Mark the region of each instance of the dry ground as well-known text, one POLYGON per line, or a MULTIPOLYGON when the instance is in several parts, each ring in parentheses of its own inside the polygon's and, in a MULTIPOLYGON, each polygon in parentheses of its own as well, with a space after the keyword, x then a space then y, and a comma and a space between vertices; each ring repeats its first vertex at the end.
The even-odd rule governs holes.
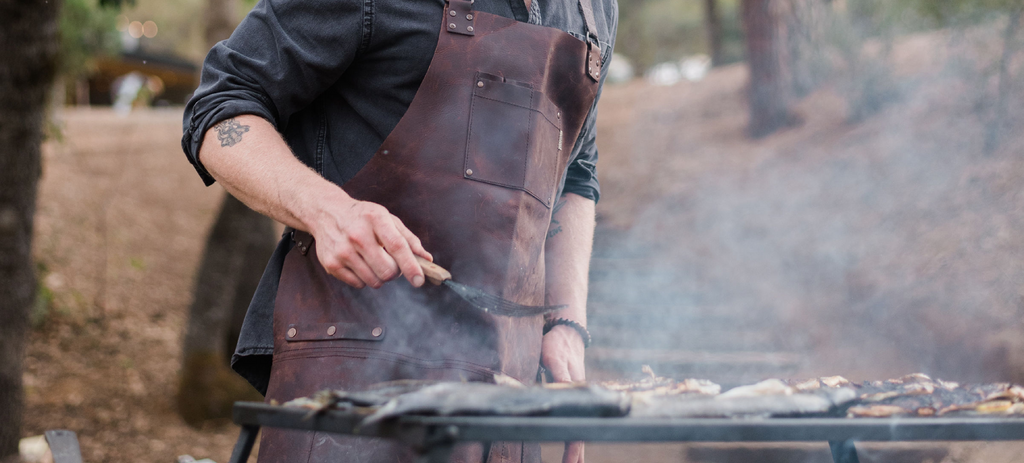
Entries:
MULTIPOLYGON (((991 157, 980 153, 983 126, 977 103, 987 86, 948 70, 932 38, 906 40, 898 49, 900 98, 860 125, 847 123, 843 88, 839 84, 822 89, 799 103, 805 125, 755 143, 744 138, 743 67, 716 69, 705 81, 664 88, 638 82, 607 88, 600 111, 603 199, 598 208, 602 226, 631 241, 643 241, 683 269, 671 276, 709 310, 766 310, 777 314, 783 347, 806 354, 805 374, 844 374, 854 378, 891 376, 913 369, 988 379, 1022 379, 1021 343, 1024 205, 1019 179, 1024 175, 1024 138, 1017 132, 991 157)), ((182 453, 226 462, 237 431, 229 424, 212 424, 203 429, 188 428, 174 413, 172 402, 193 275, 220 197, 220 187, 204 188, 180 152, 180 109, 142 111, 122 119, 103 109, 69 109, 59 114, 64 140, 46 143, 35 246, 41 276, 52 297, 49 312, 39 311, 28 352, 26 436, 59 427, 78 432, 86 462, 169 462, 182 453)), ((638 446, 589 446, 590 461, 716 461, 715 446, 638 446)), ((1018 460, 1021 445, 977 443, 941 447, 943 462, 1008 462, 1018 460)), ((805 458, 821 462, 826 448, 819 445, 805 458)), ((768 461, 771 453, 756 445, 751 451, 768 461)), ((548 446, 545 457, 555 462, 558 446, 548 446)))

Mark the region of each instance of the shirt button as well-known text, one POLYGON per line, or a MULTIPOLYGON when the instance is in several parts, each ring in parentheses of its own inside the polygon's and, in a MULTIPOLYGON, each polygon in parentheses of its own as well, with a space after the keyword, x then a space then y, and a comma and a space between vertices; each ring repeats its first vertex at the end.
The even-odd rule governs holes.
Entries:
POLYGON ((375 327, 372 331, 371 333, 373 337, 380 337, 383 331, 384 330, 380 327, 375 327))

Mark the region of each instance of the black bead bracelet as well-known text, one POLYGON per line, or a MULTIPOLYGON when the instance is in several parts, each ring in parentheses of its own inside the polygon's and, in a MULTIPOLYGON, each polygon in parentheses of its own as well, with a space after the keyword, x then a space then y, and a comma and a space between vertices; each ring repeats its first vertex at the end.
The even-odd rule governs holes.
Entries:
POLYGON ((588 330, 578 322, 563 318, 558 318, 556 319, 548 320, 543 327, 543 334, 546 335, 554 326, 561 325, 569 326, 577 331, 582 339, 585 347, 586 348, 590 346, 592 338, 588 330))

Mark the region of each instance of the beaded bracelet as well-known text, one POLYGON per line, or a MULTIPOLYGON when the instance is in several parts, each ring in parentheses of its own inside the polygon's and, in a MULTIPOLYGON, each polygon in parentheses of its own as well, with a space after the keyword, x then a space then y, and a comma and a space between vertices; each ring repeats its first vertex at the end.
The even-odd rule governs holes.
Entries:
POLYGON ((543 334, 546 335, 554 326, 561 325, 566 325, 576 330, 579 334, 583 341, 585 349, 590 346, 592 338, 588 330, 578 322, 563 318, 557 318, 546 322, 543 328, 543 334))

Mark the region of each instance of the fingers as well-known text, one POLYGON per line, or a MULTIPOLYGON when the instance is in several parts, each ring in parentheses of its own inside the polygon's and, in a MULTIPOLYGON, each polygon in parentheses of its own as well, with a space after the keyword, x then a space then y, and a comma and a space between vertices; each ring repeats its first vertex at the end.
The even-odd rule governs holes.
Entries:
POLYGON ((577 382, 585 380, 585 367, 582 343, 578 334, 573 329, 562 326, 556 326, 542 339, 542 360, 556 382, 577 382))
POLYGON ((358 202, 345 210, 346 214, 334 217, 316 238, 325 254, 321 260, 324 267, 331 275, 356 288, 367 286, 379 288, 386 282, 403 274, 415 288, 421 286, 426 279, 416 259, 416 254, 432 261, 432 256, 424 249, 419 239, 396 217, 391 214, 382 206, 367 202, 358 202))
POLYGON ((418 237, 410 231, 398 217, 392 216, 395 225, 398 230, 406 240, 408 244, 411 248, 412 252, 432 262, 433 260, 432 255, 426 251, 418 237))
POLYGON ((336 251, 332 252, 318 249, 317 253, 325 270, 334 277, 358 289, 362 288, 368 285, 375 288, 380 287, 383 283, 369 267, 355 248, 347 244, 343 244, 338 246, 336 251))
POLYGON ((585 364, 582 362, 568 362, 567 366, 567 370, 571 381, 576 382, 580 382, 585 381, 586 374, 585 373, 585 364))
POLYGON ((357 275, 347 268, 340 268, 335 272, 328 272, 333 276, 349 285, 358 289, 365 287, 365 283, 357 275))
POLYGON ((389 216, 375 223, 375 230, 380 244, 395 264, 395 268, 415 287, 421 286, 425 278, 422 270, 415 257, 409 237, 415 238, 415 244, 422 248, 418 240, 410 231, 408 235, 403 234, 398 226, 401 222, 397 218, 389 214, 389 216))
POLYGON ((568 365, 564 363, 553 367, 549 367, 549 369, 555 382, 573 382, 573 377, 570 373, 568 365))
POLYGON ((563 463, 583 463, 583 458, 584 446, 583 442, 566 442, 562 460, 563 463))

